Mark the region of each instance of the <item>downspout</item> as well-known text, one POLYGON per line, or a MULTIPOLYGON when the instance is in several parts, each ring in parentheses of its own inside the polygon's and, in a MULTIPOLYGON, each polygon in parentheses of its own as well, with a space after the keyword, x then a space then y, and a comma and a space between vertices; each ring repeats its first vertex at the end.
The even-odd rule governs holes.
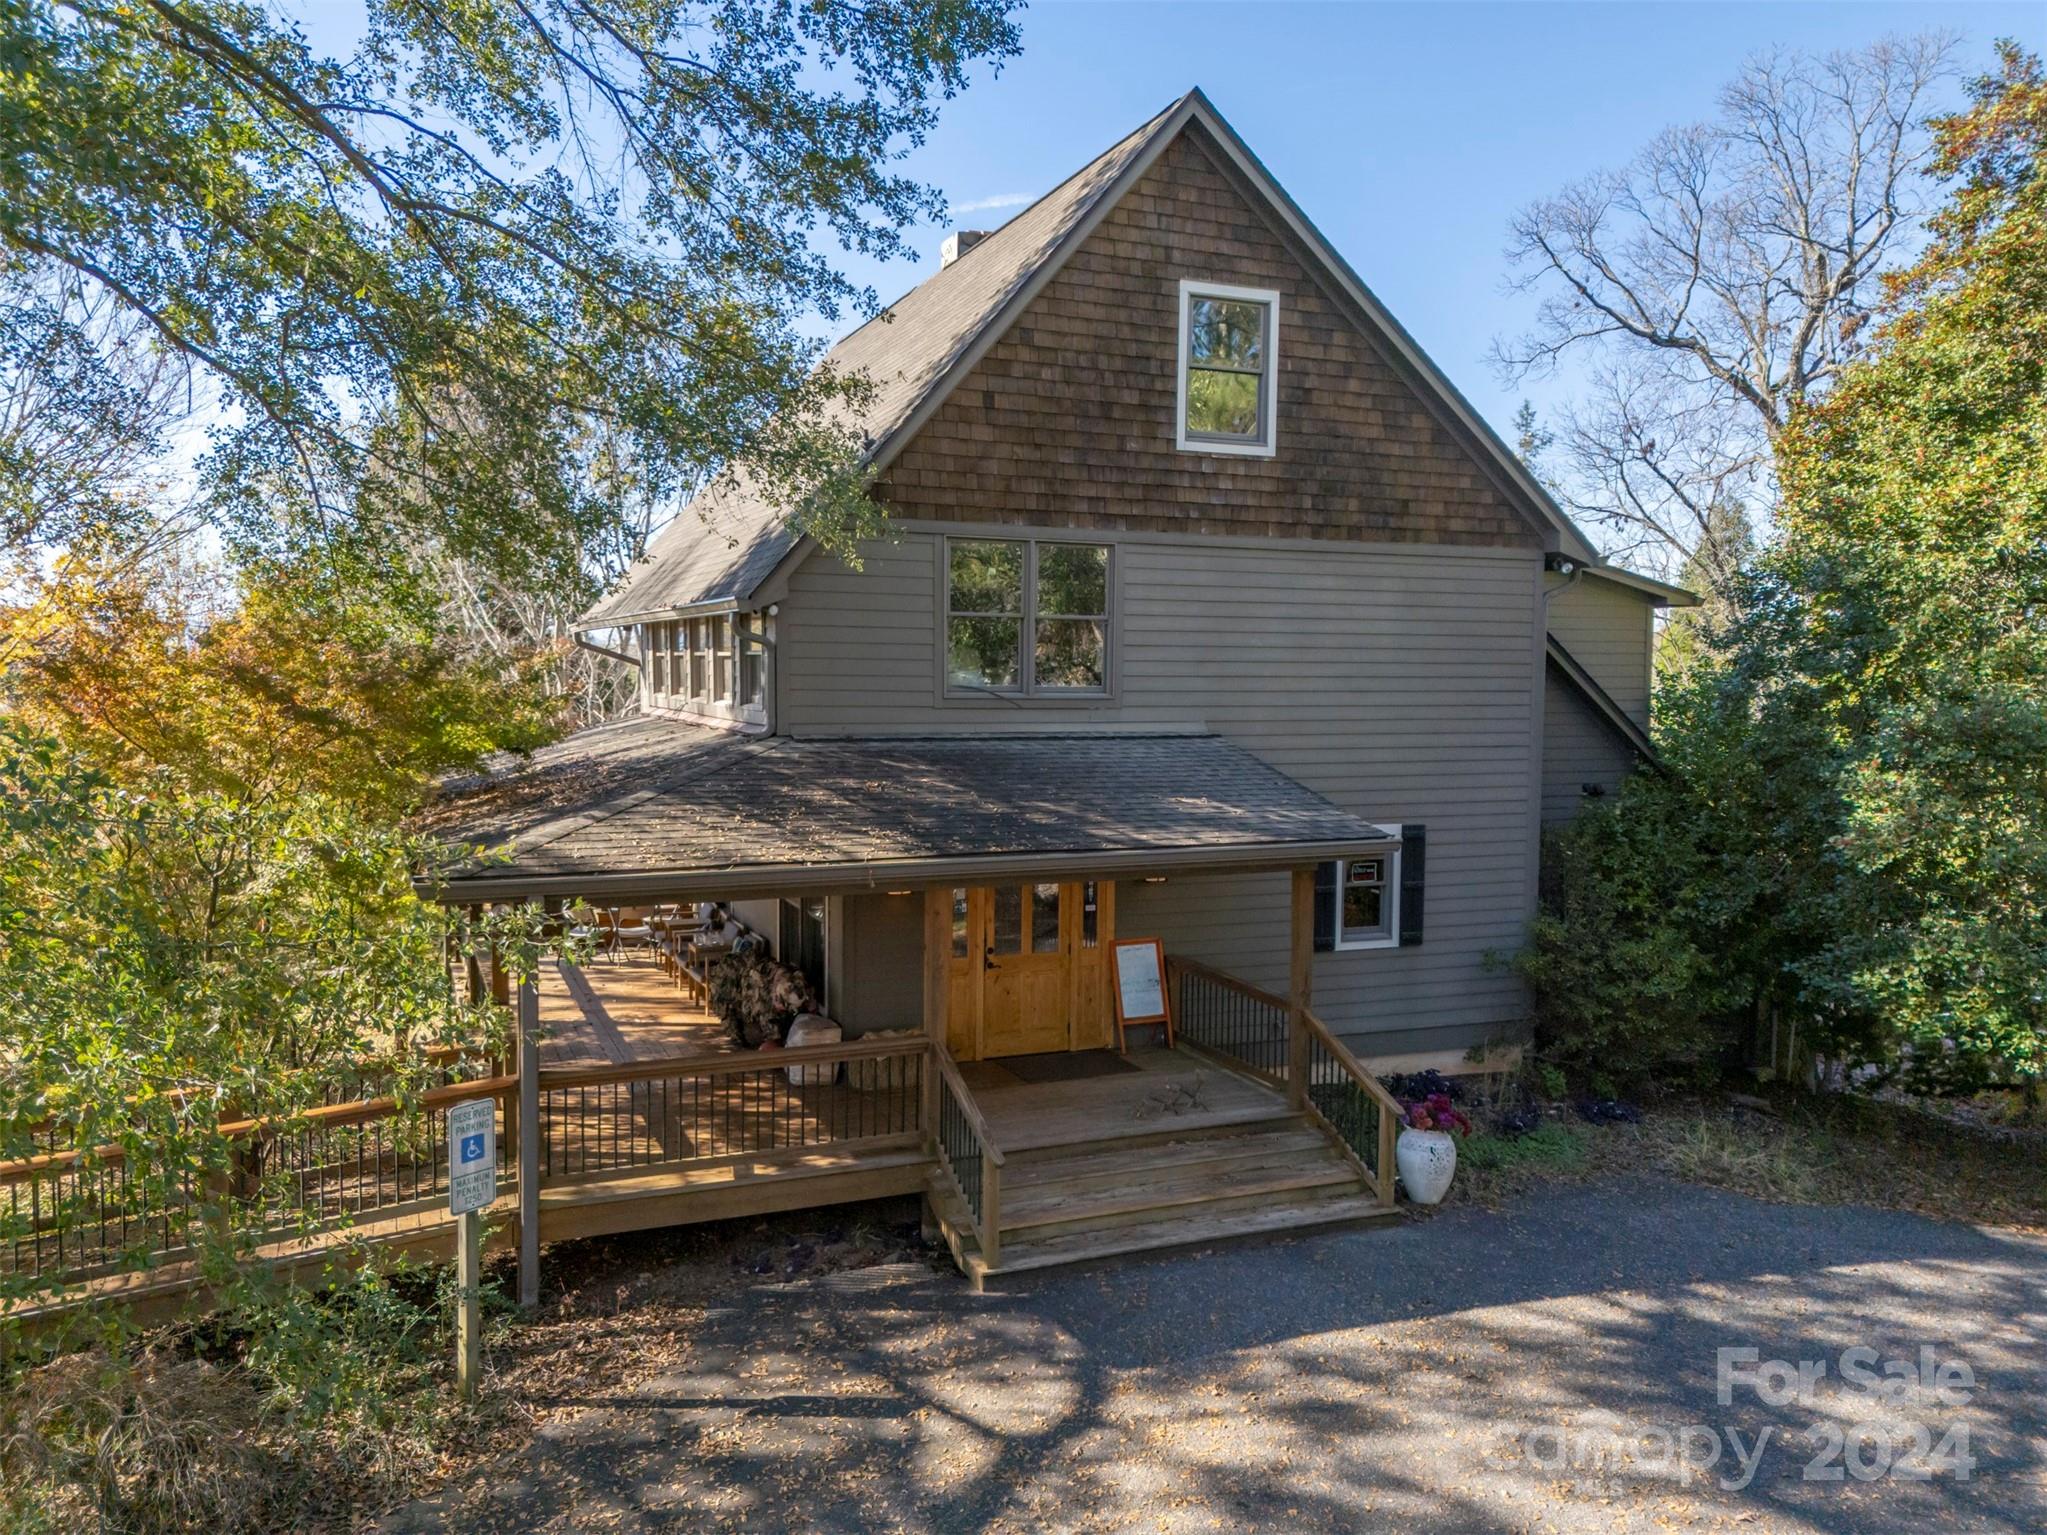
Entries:
POLYGON ((596 654, 623 662, 637 669, 640 665, 640 657, 597 644, 589 640, 580 632, 573 632, 571 638, 576 646, 596 654))

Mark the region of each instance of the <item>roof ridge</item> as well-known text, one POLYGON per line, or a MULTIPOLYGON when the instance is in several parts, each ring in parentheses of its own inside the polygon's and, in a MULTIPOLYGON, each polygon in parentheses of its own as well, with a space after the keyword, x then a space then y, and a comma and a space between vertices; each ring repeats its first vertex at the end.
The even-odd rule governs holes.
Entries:
MULTIPOLYGON (((833 343, 826 356, 887 316, 905 300, 948 272, 955 271, 985 252, 990 243, 1011 230, 1066 188, 1130 143, 1152 131, 1197 91, 1191 91, 1177 98, 1136 128, 1084 162, 1065 177, 985 234, 983 238, 957 256, 954 261, 926 274, 892 302, 884 305, 860 324, 833 343)), ((1103 194, 1106 184, 1089 199, 1090 205, 1103 194)))

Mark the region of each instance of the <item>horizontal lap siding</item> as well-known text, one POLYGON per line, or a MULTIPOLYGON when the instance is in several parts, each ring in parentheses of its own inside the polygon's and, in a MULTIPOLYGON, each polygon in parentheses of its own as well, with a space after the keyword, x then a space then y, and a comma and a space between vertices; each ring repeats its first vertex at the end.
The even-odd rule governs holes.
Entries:
POLYGON ((1582 807, 1584 785, 1595 784, 1608 794, 1614 791, 1635 765, 1635 753, 1605 717, 1600 716, 1578 690, 1551 667, 1547 675, 1544 725, 1543 788, 1543 823, 1552 825, 1572 819, 1582 807))
POLYGON ((1588 577, 1553 595, 1549 605, 1549 630, 1624 711, 1645 729, 1649 727, 1654 606, 1641 593, 1609 581, 1588 577))
MULTIPOLYGON (((1367 818, 1429 826, 1428 941, 1416 948, 1317 956, 1317 1010, 1376 1052, 1475 1044, 1526 1011, 1518 983, 1486 962, 1522 942, 1533 885, 1540 684, 1535 603, 1543 538, 1472 443, 1264 209, 1252 204, 1216 148, 1190 129, 1125 195, 885 468, 875 488, 904 535, 866 547, 860 571, 818 554, 796 568, 778 619, 778 723, 793 734, 1207 725, 1367 818), (940 699, 940 541, 915 525, 979 526, 983 536, 1080 529, 1115 544, 1114 696, 1090 704, 940 699), (1174 441, 1179 283, 1183 278, 1268 288, 1280 293, 1276 453, 1268 458, 1180 452, 1174 441)), ((1285 879, 1262 876, 1121 885, 1118 926, 1273 985, 1284 983, 1288 945, 1285 879)))
MULTIPOLYGON (((908 533, 865 550, 860 572, 819 556, 798 569, 781 615, 783 729, 812 734, 1105 725, 1193 725, 1215 729, 1344 807, 1378 822, 1428 825, 1427 942, 1407 949, 1318 954, 1315 981, 1318 1012, 1376 1053, 1469 1046, 1514 1023, 1525 1011, 1518 981, 1486 960, 1517 948, 1525 931, 1531 878, 1536 554, 1376 545, 1301 549, 1201 538, 1116 543, 1117 696, 1077 710, 937 697, 938 537, 908 533)), ((1284 876, 1243 876, 1120 886, 1119 932, 1150 937, 1269 986, 1284 987, 1288 938, 1284 876)))

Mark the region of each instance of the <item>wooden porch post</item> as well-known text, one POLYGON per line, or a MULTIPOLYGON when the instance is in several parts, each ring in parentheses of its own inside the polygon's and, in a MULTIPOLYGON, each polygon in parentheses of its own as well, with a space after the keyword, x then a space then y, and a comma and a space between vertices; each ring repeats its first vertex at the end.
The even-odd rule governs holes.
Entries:
POLYGON ((519 986, 516 1054, 518 1085, 517 1186, 520 1210, 518 1285, 520 1306, 528 1308, 537 1306, 539 1298, 539 1198, 540 1154, 538 1053, 539 1011, 537 977, 526 977, 519 986))
MULTIPOLYGON (((465 958, 468 999, 472 1005, 480 1005, 484 998, 486 987, 480 960, 471 944, 465 958)), ((472 905, 466 909, 466 918, 473 934, 474 927, 481 921, 482 906, 472 905)))
POLYGON ((1308 1037, 1306 1019, 1311 997, 1314 927, 1315 872, 1313 867, 1295 868, 1291 875, 1291 924, 1290 939, 1288 1087, 1289 1102, 1297 1109, 1307 1105, 1308 1037))
POLYGON ((950 943, 950 891, 945 887, 931 887, 924 894, 923 1018, 926 1036, 930 1042, 932 1058, 924 1070, 922 1097, 922 1128, 927 1143, 936 1141, 938 1124, 939 1074, 935 1063, 937 1053, 945 1048, 948 1024, 949 981, 947 967, 950 943))

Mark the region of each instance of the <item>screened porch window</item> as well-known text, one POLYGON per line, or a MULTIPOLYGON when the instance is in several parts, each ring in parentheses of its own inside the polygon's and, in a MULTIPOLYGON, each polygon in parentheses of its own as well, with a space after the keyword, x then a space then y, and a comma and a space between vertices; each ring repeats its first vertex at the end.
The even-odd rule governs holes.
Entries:
POLYGON ((1030 696, 1099 695, 1107 692, 1110 615, 1110 551, 1107 545, 1011 539, 955 539, 947 541, 946 688, 952 693, 995 693, 1030 696))
POLYGON ((713 671, 713 686, 711 696, 715 701, 726 702, 732 698, 733 662, 733 630, 729 617, 710 620, 711 628, 713 671))

